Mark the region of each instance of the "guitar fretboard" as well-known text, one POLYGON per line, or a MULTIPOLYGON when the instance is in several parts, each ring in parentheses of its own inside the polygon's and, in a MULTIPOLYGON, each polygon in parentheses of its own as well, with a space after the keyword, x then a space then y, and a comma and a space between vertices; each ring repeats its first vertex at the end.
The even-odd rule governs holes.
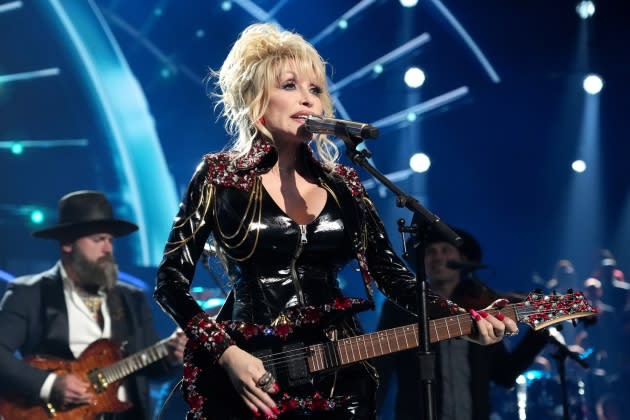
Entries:
MULTIPOLYGON (((311 372, 320 371, 332 367, 354 363, 368 359, 418 347, 420 343, 417 324, 412 324, 363 335, 341 339, 335 342, 314 345, 309 347, 308 365, 311 372)), ((471 333, 473 322, 469 313, 429 321, 429 339, 431 343, 463 336, 471 333)), ((505 316, 517 321, 516 309, 512 304, 500 310, 505 316)), ((488 313, 496 313, 496 310, 489 310, 488 313)))
POLYGON ((166 338, 145 349, 104 368, 98 370, 107 383, 111 383, 119 380, 157 361, 167 356, 168 354, 168 349, 166 345, 170 338, 166 338))

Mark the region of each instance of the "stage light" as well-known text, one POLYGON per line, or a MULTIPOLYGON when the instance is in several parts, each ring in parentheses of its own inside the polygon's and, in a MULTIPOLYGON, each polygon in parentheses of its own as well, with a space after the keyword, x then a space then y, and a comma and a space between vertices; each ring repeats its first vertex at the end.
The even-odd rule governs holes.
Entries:
POLYGON ((221 9, 226 12, 231 10, 232 6, 232 2, 230 1, 223 1, 221 4, 221 9))
POLYGON ((39 225, 43 223, 45 218, 44 213, 41 209, 35 209, 30 212, 30 221, 34 224, 39 225))
POLYGON ((592 1, 588 0, 584 0, 579 2, 576 6, 576 11, 578 15, 579 15, 581 19, 587 19, 591 17, 592 17, 595 12, 595 5, 592 1))
POLYGON ((15 276, 3 270, 0 270, 0 280, 2 280, 6 282, 10 282, 14 280, 15 278, 15 276))
POLYGON ((15 144, 11 145, 11 152, 15 155, 20 155, 23 153, 24 149, 24 145, 21 143, 13 143, 15 144))
POLYGON ((594 74, 590 74, 584 78, 583 83, 583 87, 586 92, 592 95, 596 95, 602 90, 603 86, 603 79, 599 76, 594 74))
POLYGON ((172 75, 172 73, 170 69, 165 67, 160 70, 160 74, 162 78, 167 79, 171 77, 172 75))
POLYGON ((202 29, 198 29, 197 31, 196 29, 195 36, 198 38, 203 38, 205 35, 205 31, 202 29))
POLYGON ((417 116, 415 112, 408 112, 406 116, 406 120, 409 122, 414 122, 417 118, 417 116))
POLYGON ((418 0, 400 0, 400 4, 404 7, 406 7, 408 8, 416 6, 418 2, 418 0))
POLYGON ((158 17, 163 15, 163 10, 160 8, 158 7, 153 10, 153 14, 158 17))
POLYGON ((578 173, 583 173, 587 168, 587 167, 586 163, 582 160, 575 160, 572 164, 571 166, 574 171, 578 173))
POLYGON ((424 72, 420 68, 416 67, 411 67, 406 71, 404 76, 404 80, 408 87, 417 88, 423 85, 425 81, 426 77, 424 72))
POLYGON ((343 30, 347 29, 348 25, 348 21, 345 19, 340 19, 338 22, 338 27, 343 30))
POLYGON ((373 67, 373 71, 376 75, 380 75, 383 71, 384 69, 382 65, 381 64, 377 64, 373 67))
POLYGON ((431 164, 430 158, 426 154, 422 153, 416 153, 410 158, 409 163, 410 167, 414 172, 421 173, 426 172, 430 168, 431 164))

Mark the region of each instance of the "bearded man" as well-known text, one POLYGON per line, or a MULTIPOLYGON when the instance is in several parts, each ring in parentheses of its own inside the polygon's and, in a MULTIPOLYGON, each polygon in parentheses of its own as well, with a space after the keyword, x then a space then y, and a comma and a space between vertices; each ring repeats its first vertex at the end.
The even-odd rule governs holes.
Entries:
MULTIPOLYGON (((132 233, 139 228, 133 223, 114 218, 111 204, 103 193, 95 191, 78 191, 65 195, 59 202, 59 224, 33 233, 36 237, 55 240, 59 243, 60 259, 55 266, 45 272, 21 277, 10 283, 0 305, 0 397, 5 401, 18 401, 26 407, 38 405, 57 412, 95 404, 95 394, 100 391, 88 378, 69 369, 65 371, 43 369, 27 362, 22 358, 37 355, 72 361, 80 357, 87 348, 98 340, 108 339, 124 356, 140 352, 158 342, 159 337, 153 323, 151 310, 143 291, 130 285, 118 282, 118 270, 114 255, 114 238, 132 233)), ((132 407, 116 414, 94 413, 97 419, 151 419, 152 411, 148 379, 165 379, 179 371, 186 339, 182 332, 175 332, 163 346, 164 356, 157 356, 155 362, 124 378, 115 393, 118 400, 132 403, 132 407)))

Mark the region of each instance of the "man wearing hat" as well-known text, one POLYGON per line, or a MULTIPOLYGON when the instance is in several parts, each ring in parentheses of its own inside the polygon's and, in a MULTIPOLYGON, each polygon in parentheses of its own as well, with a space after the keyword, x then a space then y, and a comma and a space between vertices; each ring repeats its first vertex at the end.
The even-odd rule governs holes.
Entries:
MULTIPOLYGON (((431 346, 436 355, 435 390, 437 420, 489 420, 491 412, 489 391, 491 382, 507 387, 512 387, 518 375, 528 367, 547 342, 546 333, 529 332, 510 354, 503 341, 493 345, 483 346, 464 340, 446 340, 431 346)), ((468 232, 451 227, 464 241, 459 248, 431 230, 426 239, 424 254, 417 238, 413 237, 408 243, 410 266, 415 270, 421 257, 424 263, 426 275, 432 291, 455 302, 467 309, 485 308, 501 296, 481 282, 473 270, 486 266, 481 264, 482 250, 478 241, 468 232)), ((395 400, 395 420, 417 419, 420 399, 419 390, 418 360, 416 351, 406 351, 376 361, 381 381, 379 401, 384 401, 392 373, 396 372, 398 389, 395 400)), ((416 318, 386 299, 383 305, 378 330, 418 322, 416 318)))
MULTIPOLYGON (((100 339, 109 339, 123 350, 124 355, 134 354, 158 342, 159 338, 154 327, 150 308, 142 290, 118 282, 118 272, 113 253, 113 238, 129 234, 139 229, 135 224, 114 217, 111 204, 100 191, 78 191, 65 195, 59 202, 58 224, 32 233, 35 237, 55 240, 59 243, 60 259, 54 267, 44 272, 18 278, 9 285, 0 305, 0 396, 7 401, 18 398, 34 405, 48 404, 58 412, 93 401, 94 391, 85 378, 72 374, 57 374, 31 366, 15 356, 16 351, 23 357, 37 355, 72 360, 79 357, 89 345, 100 339)), ((176 372, 182 360, 185 336, 180 332, 174 334, 167 343, 168 356, 125 378, 118 392, 118 399, 133 403, 132 408, 114 416, 110 414, 99 417, 119 420, 151 418, 151 411, 148 379, 163 379, 176 372)))

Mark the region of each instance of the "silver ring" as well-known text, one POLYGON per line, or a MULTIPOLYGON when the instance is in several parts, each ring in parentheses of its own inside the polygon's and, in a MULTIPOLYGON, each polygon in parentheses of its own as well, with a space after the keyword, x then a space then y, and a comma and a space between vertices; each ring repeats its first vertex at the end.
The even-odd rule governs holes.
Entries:
POLYGON ((256 386, 266 391, 272 384, 273 386, 274 378, 270 371, 266 371, 256 382, 256 386))
POLYGON ((519 334, 519 330, 518 329, 513 332, 508 332, 504 334, 507 336, 515 336, 519 334))

